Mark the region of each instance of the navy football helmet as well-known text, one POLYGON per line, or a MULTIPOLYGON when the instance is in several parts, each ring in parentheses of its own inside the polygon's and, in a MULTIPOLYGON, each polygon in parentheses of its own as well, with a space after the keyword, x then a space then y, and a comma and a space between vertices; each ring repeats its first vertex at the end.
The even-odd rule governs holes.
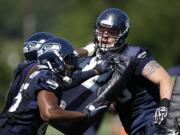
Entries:
POLYGON ((71 43, 65 39, 56 37, 46 41, 38 51, 38 61, 41 65, 45 65, 46 66, 52 71, 58 75, 63 76, 71 76, 72 72, 77 69, 78 65, 78 56, 75 55, 74 50, 74 49, 71 43))
POLYGON ((130 27, 129 22, 129 18, 127 14, 121 10, 116 8, 111 8, 104 10, 98 17, 95 26, 95 28, 94 43, 98 46, 100 50, 105 51, 112 51, 120 49, 123 45, 128 35, 129 29, 130 27), (111 38, 115 38, 115 39, 114 43, 110 44, 108 44, 108 39, 111 38), (106 41, 103 40, 105 39, 106 41))
POLYGON ((25 59, 25 61, 37 60, 37 51, 45 41, 54 37, 56 36, 48 32, 38 32, 31 35, 31 36, 27 38, 24 44, 23 51, 25 59))

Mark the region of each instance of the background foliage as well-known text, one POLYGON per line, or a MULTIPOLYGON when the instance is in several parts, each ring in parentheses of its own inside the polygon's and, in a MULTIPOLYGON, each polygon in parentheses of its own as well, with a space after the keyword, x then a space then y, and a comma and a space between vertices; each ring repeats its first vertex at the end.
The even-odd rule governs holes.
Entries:
POLYGON ((28 0, 30 1, 22 0, 0 0, 0 41, 1 45, 0 54, 0 109, 5 98, 6 92, 14 70, 18 63, 22 62, 23 60, 22 48, 24 40, 31 34, 38 31, 48 31, 54 33, 55 35, 69 39, 76 47, 84 46, 86 43, 92 40, 93 28, 97 15, 103 10, 107 8, 114 7, 120 8, 127 12, 130 18, 131 24, 131 30, 128 38, 128 42, 148 47, 153 54, 162 65, 166 68, 179 64, 180 64, 180 52, 179 54, 180 46, 179 47, 180 39, 180 0, 107 0, 61 0, 28 0))

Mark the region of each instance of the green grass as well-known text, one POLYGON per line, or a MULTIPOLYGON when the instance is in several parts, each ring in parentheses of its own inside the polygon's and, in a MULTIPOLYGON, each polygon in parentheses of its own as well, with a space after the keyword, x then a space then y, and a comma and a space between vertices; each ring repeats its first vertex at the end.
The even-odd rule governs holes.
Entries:
POLYGON ((63 134, 54 128, 50 126, 48 126, 48 128, 46 132, 46 135, 63 135, 63 134))

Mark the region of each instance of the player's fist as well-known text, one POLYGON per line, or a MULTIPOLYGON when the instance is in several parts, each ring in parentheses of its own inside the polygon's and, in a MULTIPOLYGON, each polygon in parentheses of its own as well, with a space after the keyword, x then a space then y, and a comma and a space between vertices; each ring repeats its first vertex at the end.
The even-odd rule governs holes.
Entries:
POLYGON ((83 112, 86 113, 87 117, 89 118, 93 118, 102 113, 106 111, 105 110, 109 107, 110 103, 110 102, 99 99, 96 99, 96 100, 88 105, 84 108, 83 112))
POLYGON ((154 125, 161 125, 162 123, 165 119, 168 113, 168 108, 166 107, 160 107, 158 108, 157 108, 154 114, 153 121, 154 125))
POLYGON ((94 68, 96 70, 97 74, 101 74, 111 70, 112 68, 109 61, 107 60, 102 61, 98 62, 94 68))
POLYGON ((109 54, 111 53, 106 53, 108 54, 104 54, 98 55, 96 59, 97 63, 95 67, 93 68, 98 71, 96 72, 99 74, 100 74, 104 73, 108 71, 112 70, 112 58, 113 60, 112 55, 109 54))
POLYGON ((168 113, 168 108, 170 104, 170 101, 169 100, 165 98, 166 99, 163 99, 160 101, 160 105, 159 106, 156 110, 153 117, 153 124, 156 126, 162 126, 163 122, 164 122, 166 117, 167 117, 168 113))

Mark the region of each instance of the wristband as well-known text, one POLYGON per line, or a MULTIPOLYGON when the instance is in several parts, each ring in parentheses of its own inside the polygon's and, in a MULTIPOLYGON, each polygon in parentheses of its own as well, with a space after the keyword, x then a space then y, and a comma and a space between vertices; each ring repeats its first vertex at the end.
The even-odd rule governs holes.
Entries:
POLYGON ((164 106, 168 108, 170 105, 170 100, 166 98, 164 98, 160 100, 159 106, 162 107, 164 106))

